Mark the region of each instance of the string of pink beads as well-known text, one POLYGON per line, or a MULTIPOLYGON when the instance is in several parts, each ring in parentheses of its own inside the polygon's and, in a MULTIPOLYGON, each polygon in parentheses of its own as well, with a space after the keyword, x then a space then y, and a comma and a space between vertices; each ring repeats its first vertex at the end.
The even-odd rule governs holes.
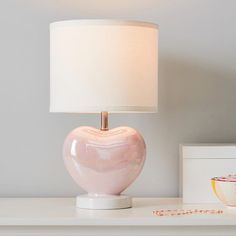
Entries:
POLYGON ((223 212, 223 210, 217 209, 184 209, 173 209, 169 210, 165 209, 166 210, 160 209, 162 210, 157 210, 153 211, 153 214, 157 216, 176 216, 185 215, 202 214, 222 214, 223 212))

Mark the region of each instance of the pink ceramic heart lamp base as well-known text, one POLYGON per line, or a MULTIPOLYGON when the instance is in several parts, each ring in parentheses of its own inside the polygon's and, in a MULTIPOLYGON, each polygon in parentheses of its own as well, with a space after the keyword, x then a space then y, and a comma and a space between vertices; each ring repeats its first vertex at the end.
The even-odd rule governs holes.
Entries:
POLYGON ((67 169, 76 183, 89 193, 88 194, 77 197, 77 206, 81 208, 104 209, 126 208, 131 206, 131 198, 120 194, 135 180, 140 173, 144 164, 146 153, 145 143, 141 135, 135 130, 129 127, 120 127, 109 130, 99 130, 95 128, 83 126, 73 130, 67 137, 64 144, 64 161, 67 169))

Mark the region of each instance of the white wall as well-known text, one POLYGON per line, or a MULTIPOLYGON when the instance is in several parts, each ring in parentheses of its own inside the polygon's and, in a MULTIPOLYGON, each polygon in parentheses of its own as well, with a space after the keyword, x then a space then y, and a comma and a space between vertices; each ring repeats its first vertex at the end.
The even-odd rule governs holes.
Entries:
POLYGON ((99 115, 83 115, 49 114, 49 35, 48 26, 50 22, 64 19, 85 18, 119 18, 151 21, 160 24, 159 83, 159 114, 115 114, 110 117, 111 126, 128 125, 138 129, 143 135, 146 140, 148 151, 147 160, 142 174, 126 192, 138 196, 178 196, 178 144, 185 142, 236 142, 236 66, 236 24, 236 1, 232 0, 99 0, 9 0, 0 2, 0 157, 0 196, 74 196, 82 191, 71 179, 64 167, 61 155, 61 148, 64 138, 69 131, 78 126, 83 125, 99 126, 99 115))

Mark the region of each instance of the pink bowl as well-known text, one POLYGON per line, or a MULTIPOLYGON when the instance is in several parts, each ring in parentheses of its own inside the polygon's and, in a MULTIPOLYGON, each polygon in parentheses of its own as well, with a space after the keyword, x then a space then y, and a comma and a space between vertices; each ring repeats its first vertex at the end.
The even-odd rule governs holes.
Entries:
POLYGON ((211 179, 212 187, 218 199, 225 205, 232 207, 236 207, 236 176, 234 175, 230 175, 226 177, 215 177, 211 179))

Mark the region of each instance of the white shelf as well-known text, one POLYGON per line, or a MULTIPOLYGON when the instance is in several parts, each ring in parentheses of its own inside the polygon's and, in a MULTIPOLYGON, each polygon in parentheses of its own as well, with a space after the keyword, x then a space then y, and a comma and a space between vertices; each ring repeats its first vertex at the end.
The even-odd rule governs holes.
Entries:
POLYGON ((186 205, 182 204, 181 199, 169 198, 170 199, 147 198, 139 198, 133 199, 133 208, 120 210, 89 210, 79 209, 75 207, 75 198, 0 198, 0 234, 5 236, 10 235, 55 235, 59 236, 80 235, 146 235, 220 235, 236 235, 236 210, 230 210, 219 204, 186 205), (218 215, 197 215, 160 217, 153 215, 153 210, 164 209, 223 209, 225 213, 218 215))
POLYGON ((2 198, 0 201, 0 226, 13 225, 17 226, 24 225, 45 225, 49 226, 58 225, 84 226, 91 225, 123 225, 134 226, 141 225, 152 226, 161 225, 177 226, 187 225, 191 226, 210 225, 236 225, 236 211, 228 209, 219 204, 201 205, 184 205, 181 203, 181 199, 175 199, 139 198, 133 199, 133 208, 120 210, 88 210, 80 209, 75 207, 75 199, 71 198, 2 198), (225 213, 218 215, 204 215, 172 216, 160 217, 153 215, 153 210, 164 209, 178 209, 193 209, 197 208, 202 209, 223 209, 225 213))

